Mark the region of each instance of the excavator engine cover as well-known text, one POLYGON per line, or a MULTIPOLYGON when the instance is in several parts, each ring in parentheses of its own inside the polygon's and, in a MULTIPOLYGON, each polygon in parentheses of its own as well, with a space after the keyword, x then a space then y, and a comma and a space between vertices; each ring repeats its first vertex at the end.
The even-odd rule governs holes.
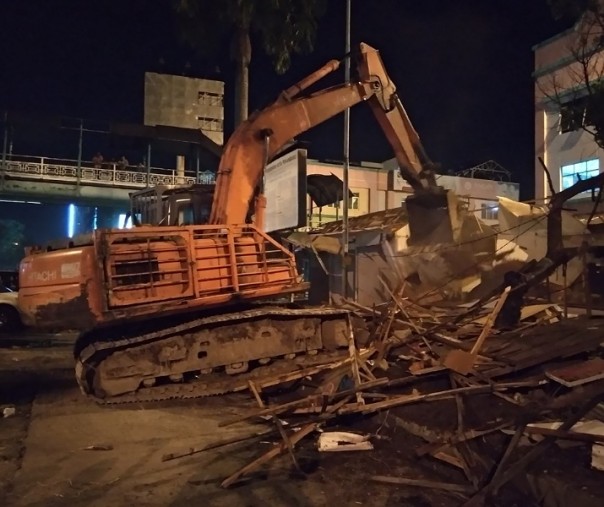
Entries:
POLYGON ((459 221, 457 215, 457 200, 451 191, 440 188, 423 192, 417 192, 407 197, 405 202, 408 216, 410 237, 408 241, 408 245, 423 245, 447 243, 453 243, 457 241, 459 236, 459 221))

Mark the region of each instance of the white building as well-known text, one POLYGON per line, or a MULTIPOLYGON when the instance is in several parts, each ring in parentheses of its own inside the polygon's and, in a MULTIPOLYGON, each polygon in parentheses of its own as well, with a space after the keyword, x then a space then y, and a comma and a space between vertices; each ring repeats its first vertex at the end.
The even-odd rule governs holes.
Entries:
MULTIPOLYGON (((367 162, 350 166, 349 175, 349 186, 353 196, 349 203, 349 216, 357 216, 402 206, 407 196, 412 193, 412 189, 401 176, 396 159, 391 159, 382 164, 367 162)), ((474 211, 476 215, 489 225, 497 224, 497 197, 519 200, 519 184, 510 182, 446 175, 437 175, 437 184, 455 191, 458 197, 466 202, 469 209, 474 211)), ((313 227, 342 218, 342 202, 337 206, 324 206, 320 210, 308 200, 309 222, 313 227)), ((341 164, 327 163, 309 159, 307 165, 307 174, 333 174, 342 179, 343 175, 343 168, 341 164)))
MULTIPOLYGON (((535 198, 538 202, 547 199, 552 193, 539 157, 551 173, 551 184, 555 192, 568 188, 581 179, 585 179, 598 175, 604 167, 604 151, 598 147, 590 131, 590 112, 586 106, 587 93, 585 75, 587 70, 588 80, 600 80, 604 71, 604 52, 586 51, 583 61, 576 53, 590 48, 593 38, 602 36, 602 27, 586 14, 571 28, 533 47, 535 67, 533 76, 535 81, 535 198)), ((578 210, 579 215, 589 213, 593 205, 590 192, 574 198, 572 207, 578 210)))

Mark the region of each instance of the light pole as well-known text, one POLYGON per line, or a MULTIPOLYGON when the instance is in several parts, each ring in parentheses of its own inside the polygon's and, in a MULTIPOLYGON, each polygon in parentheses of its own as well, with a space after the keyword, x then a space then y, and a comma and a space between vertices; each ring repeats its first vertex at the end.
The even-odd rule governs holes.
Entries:
MULTIPOLYGON (((343 160, 343 191, 342 240, 343 244, 342 253, 342 294, 344 298, 348 297, 348 271, 347 264, 349 249, 349 226, 348 222, 349 200, 349 176, 350 154, 349 148, 350 120, 350 108, 347 108, 344 113, 343 160)), ((346 85, 350 85, 350 46, 351 4, 351 0, 346 0, 346 24, 345 47, 345 81, 346 85)))

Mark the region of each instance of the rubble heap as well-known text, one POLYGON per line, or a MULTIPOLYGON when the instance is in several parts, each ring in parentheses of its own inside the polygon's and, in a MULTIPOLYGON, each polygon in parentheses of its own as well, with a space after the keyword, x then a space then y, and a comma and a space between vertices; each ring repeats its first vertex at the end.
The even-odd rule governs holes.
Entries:
POLYGON ((481 505, 512 480, 523 475, 528 466, 562 440, 593 445, 592 468, 604 471, 604 424, 593 416, 604 396, 604 360, 601 356, 604 333, 604 320, 581 317, 565 319, 562 310, 554 304, 534 304, 521 309, 517 325, 511 330, 499 317, 506 300, 514 290, 508 287, 485 304, 428 308, 403 298, 401 288, 390 292, 391 300, 386 304, 371 309, 345 299, 337 301, 338 306, 350 311, 351 330, 347 355, 334 361, 256 383, 249 381, 248 388, 257 407, 223 424, 228 425, 242 421, 262 419, 272 425, 266 431, 217 443, 208 447, 167 455, 166 460, 245 440, 265 439, 272 435, 279 440, 270 450, 222 481, 222 487, 228 487, 261 468, 278 455, 287 454, 298 469, 296 446, 312 434, 319 433, 318 451, 369 451, 376 436, 346 428, 354 417, 378 416, 383 423, 391 418, 425 442, 414 450, 416 459, 436 459, 462 472, 466 482, 446 482, 423 477, 369 475, 372 481, 435 489, 457 497, 465 505, 481 505), (478 413, 470 414, 466 408, 477 400, 483 400, 478 413), (303 380, 305 388, 292 391, 290 383, 303 380), (286 402, 274 388, 288 386, 286 402), (518 452, 518 446, 528 442, 531 448, 518 452), (414 407, 413 411, 400 414, 401 407, 414 407))

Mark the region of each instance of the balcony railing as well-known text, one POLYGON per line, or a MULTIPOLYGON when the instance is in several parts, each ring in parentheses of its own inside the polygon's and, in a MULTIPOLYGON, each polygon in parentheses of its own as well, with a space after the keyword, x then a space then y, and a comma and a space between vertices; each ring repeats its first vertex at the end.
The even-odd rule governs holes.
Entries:
POLYGON ((196 175, 186 174, 182 176, 178 176, 175 170, 156 167, 150 167, 147 173, 147 167, 123 166, 116 162, 102 162, 98 168, 91 162, 82 162, 79 168, 77 160, 63 159, 17 155, 12 155, 4 161, 0 160, 0 178, 8 177, 23 180, 30 180, 125 188, 144 188, 148 186, 203 183, 201 184, 212 184, 216 181, 214 173, 207 171, 201 172, 196 175))

